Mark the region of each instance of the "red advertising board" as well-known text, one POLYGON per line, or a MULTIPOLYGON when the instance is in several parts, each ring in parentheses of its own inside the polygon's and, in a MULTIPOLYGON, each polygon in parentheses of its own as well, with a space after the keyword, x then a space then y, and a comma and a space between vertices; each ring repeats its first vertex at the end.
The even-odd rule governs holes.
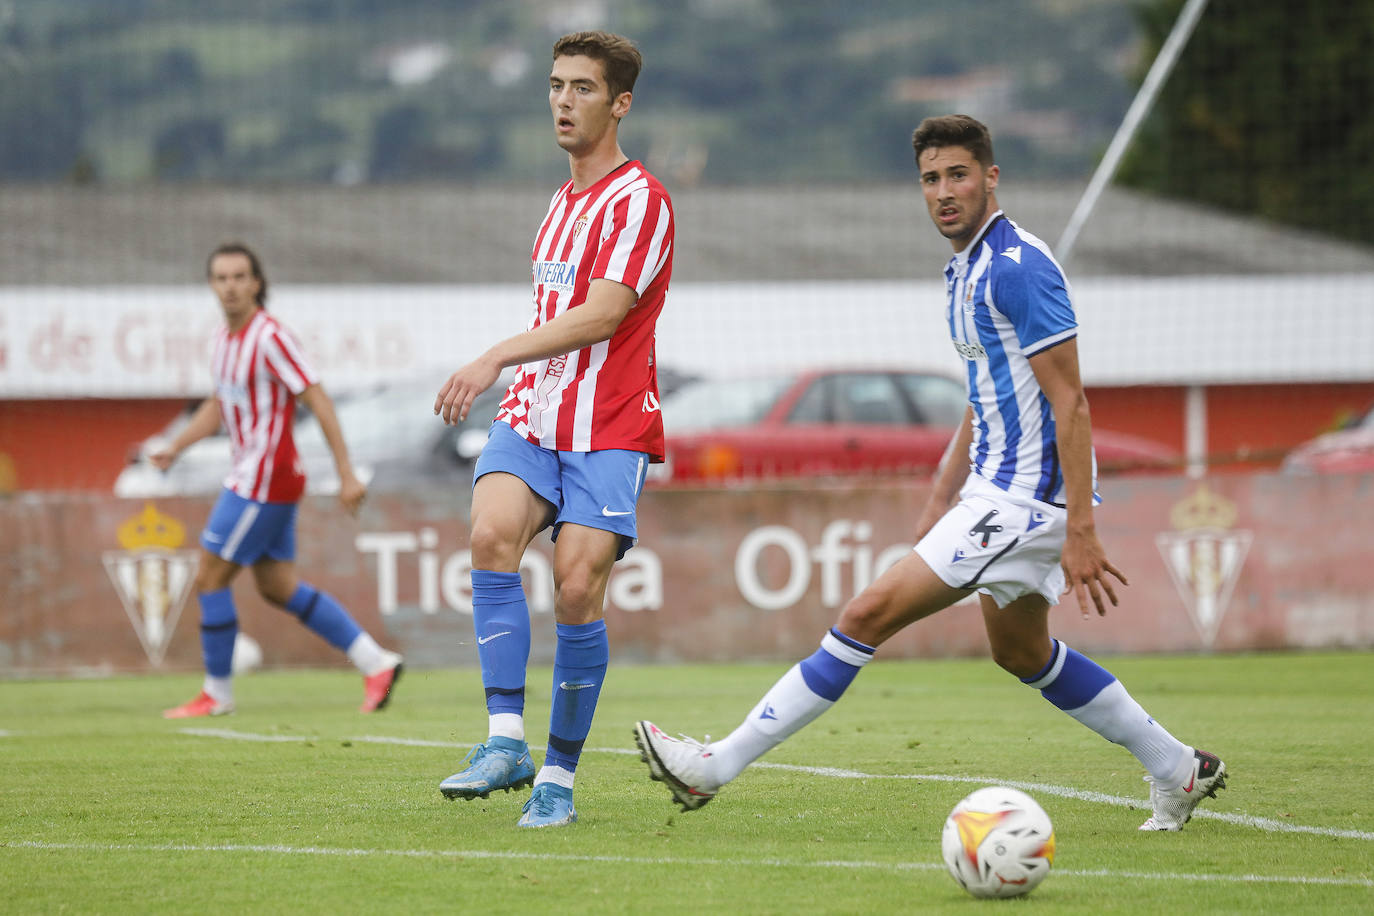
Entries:
MULTIPOLYGON (((1053 631, 1070 644, 1090 652, 1195 652, 1327 647, 1374 647, 1374 476, 1295 477, 1253 473, 1196 480, 1152 477, 1104 481, 1097 525, 1109 555, 1132 581, 1108 616, 1083 620, 1070 599, 1053 612, 1053 631)), ((625 662, 792 660, 811 652, 846 600, 911 549, 911 528, 926 491, 920 485, 846 485, 718 490, 650 490, 640 505, 640 540, 611 575, 607 612, 614 660, 625 662)), ((0 676, 199 669, 198 609, 192 587, 198 534, 212 503, 208 498, 129 501, 87 494, 28 494, 0 503, 0 554, 4 559, 0 622, 0 676)), ((298 523, 298 559, 304 579, 337 596, 374 635, 418 666, 473 665, 466 493, 378 494, 354 520, 323 497, 303 502, 298 523)), ((268 666, 343 665, 342 657, 255 595, 246 574, 235 585, 242 629, 261 643, 268 666)), ((912 626, 882 647, 881 657, 978 656, 986 651, 977 604, 970 600, 912 626)), ((527 557, 523 575, 535 623, 534 661, 552 659, 552 544, 541 534, 527 557)))

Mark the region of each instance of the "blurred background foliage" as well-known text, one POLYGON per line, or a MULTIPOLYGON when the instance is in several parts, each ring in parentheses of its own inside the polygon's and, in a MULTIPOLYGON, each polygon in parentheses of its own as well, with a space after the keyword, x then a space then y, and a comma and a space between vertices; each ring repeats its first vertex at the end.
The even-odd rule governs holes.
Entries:
POLYGON ((200 0, 11 0, 0 5, 0 179, 115 182, 189 179, 350 183, 424 179, 525 182, 559 176, 566 168, 550 155, 545 88, 552 40, 570 29, 605 27, 631 35, 647 55, 626 140, 672 165, 680 180, 751 183, 785 181, 863 182, 909 176, 909 131, 922 116, 962 105, 1005 117, 1000 154, 1023 172, 1042 177, 1082 175, 1097 151, 1084 135, 1104 144, 1130 97, 1129 72, 1136 61, 1141 36, 1127 7, 1097 0, 968 2, 953 16, 945 3, 880 0, 841 4, 828 0, 587 0, 557 3, 528 0, 200 0))
MULTIPOLYGON (((1374 242, 1374 175, 1368 167, 1374 154, 1374 2, 1341 0, 1212 0, 1120 176, 1123 183, 1165 195, 1186 198, 1366 242, 1374 242)), ((1140 19, 1146 40, 1144 62, 1154 57, 1183 5, 1183 0, 1155 0, 1142 8, 1140 19)))
MULTIPOLYGON (((561 180, 567 168, 550 150, 544 85, 552 40, 570 30, 602 26, 634 37, 647 56, 623 144, 673 184, 872 183, 910 179, 910 130, 924 115, 963 110, 990 123, 1001 165, 1019 178, 1084 180, 1102 154, 1183 0, 974 0, 954 6, 935 0, 686 0, 205 0, 0 0, 0 181, 119 184, 180 181, 362 184, 413 181, 512 184, 561 180)), ((1123 170, 1124 184, 1374 241, 1374 178, 1354 165, 1374 160, 1374 3, 1333 0, 1213 0, 1123 170), (1367 215, 1342 226, 1336 214, 1352 205, 1367 215)))

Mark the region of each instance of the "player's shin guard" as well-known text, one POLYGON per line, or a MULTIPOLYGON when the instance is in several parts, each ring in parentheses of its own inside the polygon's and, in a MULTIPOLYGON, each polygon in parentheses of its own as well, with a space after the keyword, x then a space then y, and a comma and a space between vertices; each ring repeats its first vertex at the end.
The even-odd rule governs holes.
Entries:
MULTIPOLYGON (((531 628, 528 608, 519 573, 474 569, 471 573, 473 600, 473 623, 489 716, 523 717, 526 672, 531 644, 531 628)), ((521 732, 502 736, 523 740, 523 724, 509 730, 521 732)))
POLYGON ((1040 690, 1045 699, 1106 739, 1127 748, 1157 781, 1167 787, 1181 782, 1183 766, 1191 761, 1192 751, 1155 722, 1112 674, 1091 660, 1056 640, 1052 640, 1051 660, 1042 671, 1021 681, 1040 690))
POLYGON ((285 609, 298 617, 305 626, 339 650, 346 652, 361 632, 361 628, 332 596, 306 583, 300 583, 285 605, 285 609))
POLYGON ((557 640, 553 673, 554 684, 549 736, 545 767, 559 767, 569 772, 575 771, 583 745, 590 729, 608 664, 609 652, 607 633, 604 619, 578 625, 556 624, 557 640))
POLYGON ((740 726, 725 739, 711 745, 720 784, 730 781, 750 763, 814 720, 833 705, 852 682, 861 667, 873 658, 874 648, 849 638, 833 628, 825 635, 817 652, 793 667, 768 691, 740 726))
POLYGON ((207 673, 211 678, 226 679, 231 676, 233 648, 238 631, 236 612, 231 590, 227 588, 216 591, 199 593, 198 597, 201 613, 200 629, 204 664, 207 673))

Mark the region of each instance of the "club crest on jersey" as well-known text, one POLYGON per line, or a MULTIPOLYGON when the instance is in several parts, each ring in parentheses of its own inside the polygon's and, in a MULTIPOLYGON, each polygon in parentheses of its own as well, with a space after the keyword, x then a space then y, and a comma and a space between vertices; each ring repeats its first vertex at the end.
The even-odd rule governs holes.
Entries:
POLYGON ((251 402, 247 386, 241 383, 221 382, 217 387, 216 394, 222 400, 232 405, 245 406, 251 402))
POLYGON ((153 666, 160 666, 191 587, 197 560, 196 551, 178 550, 185 540, 185 529, 180 521, 162 513, 150 502, 146 504, 142 512, 125 520, 117 529, 117 538, 123 550, 104 551, 102 557, 103 565, 132 623, 137 636, 153 666))
POLYGON ((533 267, 534 283, 559 292, 572 293, 576 282, 577 263, 564 261, 537 261, 533 267))
POLYGON ((572 233, 572 237, 575 241, 585 229, 588 223, 588 218, 585 214, 578 217, 573 226, 572 233))

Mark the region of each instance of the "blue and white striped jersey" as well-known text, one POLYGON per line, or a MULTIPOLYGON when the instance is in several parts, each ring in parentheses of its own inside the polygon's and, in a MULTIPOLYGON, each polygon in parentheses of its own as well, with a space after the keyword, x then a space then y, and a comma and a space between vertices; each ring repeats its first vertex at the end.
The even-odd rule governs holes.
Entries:
MULTIPOLYGON (((971 471, 1002 489, 1060 506, 1064 504, 1063 479, 1057 453, 1053 412, 1031 369, 1028 358, 1077 335, 1077 324, 1069 286, 1062 270, 1044 241, 1017 226, 999 210, 989 220, 973 243, 955 256, 945 268, 948 320, 955 350, 965 359, 974 427, 970 455, 971 471)), ((1096 489, 1096 462, 1093 458, 1093 485, 1096 489)))

